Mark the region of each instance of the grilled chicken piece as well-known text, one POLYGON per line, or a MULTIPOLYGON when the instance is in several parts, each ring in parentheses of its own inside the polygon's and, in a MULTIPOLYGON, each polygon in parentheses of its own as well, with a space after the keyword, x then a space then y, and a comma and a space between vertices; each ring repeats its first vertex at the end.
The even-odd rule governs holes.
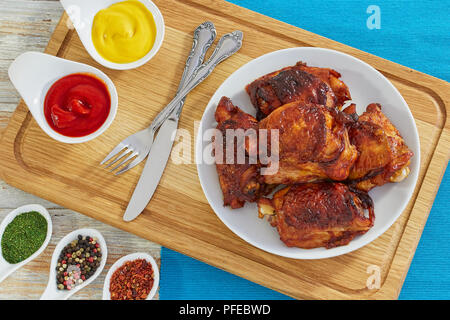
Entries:
MULTIPOLYGON (((386 116, 382 113, 380 104, 370 104, 356 122, 349 127, 349 133, 350 141, 358 150, 358 158, 350 172, 349 178, 356 187, 361 190, 368 191, 377 186, 381 186, 389 182, 399 182, 406 178, 410 173, 409 166, 413 153, 405 143, 399 132, 386 116)), ((355 107, 352 105, 343 111, 349 114, 355 114, 355 107)))
POLYGON ((310 67, 299 61, 295 66, 287 67, 263 76, 246 86, 246 90, 253 104, 257 109, 257 119, 261 120, 276 109, 285 104, 296 101, 325 105, 329 107, 341 107, 345 101, 351 99, 348 87, 339 79, 341 75, 337 72, 331 69, 325 68, 310 67))
POLYGON ((308 249, 322 247, 331 248, 348 244, 354 237, 365 233, 373 226, 375 217, 372 200, 365 192, 352 190, 346 185, 339 183, 322 182, 324 183, 304 184, 289 186, 277 192, 272 199, 263 198, 258 201, 258 205, 260 217, 269 215, 272 226, 276 226, 281 240, 288 246, 308 249), (366 208, 368 212, 368 217, 364 216, 366 208))
MULTIPOLYGON (((347 179, 351 168, 356 160, 357 154, 356 148, 350 144, 346 123, 354 121, 351 117, 335 109, 316 104, 305 104, 299 100, 285 105, 277 109, 260 122, 259 129, 267 129, 269 137, 272 133, 271 130, 278 130, 279 137, 278 154, 278 172, 272 175, 263 175, 266 184, 288 184, 312 182, 331 179, 337 181, 342 181, 347 179)), ((267 138, 268 142, 260 141, 260 143, 268 143, 267 150, 278 149, 269 145, 271 140, 267 138)))
POLYGON ((350 92, 348 87, 341 79, 340 81, 341 74, 335 70, 328 68, 311 67, 304 63, 299 61, 296 66, 300 67, 304 71, 308 72, 316 76, 326 83, 330 86, 336 98, 335 106, 340 109, 346 101, 351 100, 350 92))
POLYGON ((265 188, 259 170, 259 165, 251 162, 248 156, 257 154, 257 143, 251 143, 250 139, 245 139, 245 147, 235 142, 234 159, 226 159, 226 129, 241 129, 245 130, 254 129, 256 133, 258 129, 258 123, 256 119, 232 104, 231 100, 224 96, 220 101, 216 109, 215 118, 218 123, 217 128, 222 132, 223 140, 219 141, 213 138, 213 146, 216 158, 218 154, 218 148, 221 148, 223 158, 216 162, 216 167, 219 177, 220 184, 224 198, 224 206, 230 206, 234 209, 242 207, 246 201, 254 202, 262 195, 265 188), (239 165, 237 157, 238 148, 244 148, 245 162, 239 165))

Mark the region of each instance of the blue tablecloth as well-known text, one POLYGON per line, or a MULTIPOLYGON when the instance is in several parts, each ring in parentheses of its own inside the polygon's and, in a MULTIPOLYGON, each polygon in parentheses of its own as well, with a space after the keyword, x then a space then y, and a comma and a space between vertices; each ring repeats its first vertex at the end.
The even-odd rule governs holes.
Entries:
MULTIPOLYGON (((342 1, 258 0, 232 0, 231 2, 326 37, 445 80, 450 82, 450 1, 387 1, 383 0, 371 1, 347 0, 342 1), (380 29, 369 29, 366 22, 373 12, 367 13, 369 5, 376 5, 380 10, 380 29)), ((447 170, 443 180, 400 295, 400 299, 450 299, 450 201, 450 170, 447 170)), ((283 295, 163 247, 162 252, 161 280, 160 299, 290 299, 283 295)))

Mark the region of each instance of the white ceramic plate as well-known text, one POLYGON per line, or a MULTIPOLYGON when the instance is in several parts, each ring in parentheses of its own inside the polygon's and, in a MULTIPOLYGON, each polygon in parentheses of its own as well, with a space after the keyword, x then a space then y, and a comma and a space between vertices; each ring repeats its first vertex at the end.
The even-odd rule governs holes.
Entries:
POLYGON ((153 257, 147 253, 141 252, 136 252, 138 253, 133 253, 125 256, 116 261, 111 267, 108 272, 105 278, 103 292, 103 300, 111 300, 110 291, 109 292, 110 286, 110 280, 115 271, 127 262, 132 261, 138 259, 144 259, 152 265, 153 271, 153 277, 154 281, 153 286, 150 291, 146 299, 147 300, 151 300, 155 295, 157 291, 159 284, 159 269, 157 264, 153 257))
POLYGON ((208 103, 200 124, 196 147, 196 158, 199 178, 204 192, 209 203, 217 215, 230 230, 247 242, 263 250, 278 255, 298 259, 316 259, 332 257, 348 253, 370 243, 386 231, 402 213, 412 194, 418 177, 420 160, 420 149, 418 132, 412 115, 407 104, 396 88, 382 74, 366 63, 349 55, 329 49, 302 47, 282 50, 270 53, 253 60, 234 72, 219 88, 208 103), (381 103, 383 112, 399 130, 408 146, 415 153, 410 165, 411 173, 402 183, 392 183, 376 188, 369 193, 374 201, 376 218, 373 228, 363 235, 357 237, 347 245, 330 249, 321 248, 311 249, 289 248, 280 240, 278 232, 265 220, 258 218, 256 204, 247 203, 243 208, 235 210, 223 206, 223 197, 215 166, 201 162, 202 152, 210 144, 210 140, 203 141, 204 131, 216 127, 214 115, 218 102, 223 95, 232 99, 233 103, 252 115, 256 113, 245 90, 246 85, 261 76, 288 66, 294 65, 299 61, 305 62, 310 66, 333 68, 342 74, 342 79, 349 87, 353 100, 357 105, 357 110, 360 115, 369 103, 381 103))

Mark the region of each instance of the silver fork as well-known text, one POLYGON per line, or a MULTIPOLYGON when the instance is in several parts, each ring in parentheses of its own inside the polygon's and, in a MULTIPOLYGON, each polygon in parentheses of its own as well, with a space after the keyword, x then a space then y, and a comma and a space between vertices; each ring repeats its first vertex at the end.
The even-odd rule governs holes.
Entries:
MULTIPOLYGON (((116 165, 109 171, 114 171, 135 157, 135 159, 122 169, 115 174, 117 175, 127 171, 139 164, 148 154, 152 145, 154 136, 158 128, 153 121, 150 126, 126 138, 117 145, 106 157, 101 163, 101 166, 117 155, 120 155, 104 167, 107 168, 116 165)), ((213 23, 208 21, 201 24, 194 32, 193 43, 192 48, 186 62, 182 77, 176 94, 178 94, 180 91, 192 77, 194 73, 203 62, 206 53, 216 38, 216 30, 213 23)), ((185 98, 180 102, 177 110, 180 110, 184 104, 185 98)))

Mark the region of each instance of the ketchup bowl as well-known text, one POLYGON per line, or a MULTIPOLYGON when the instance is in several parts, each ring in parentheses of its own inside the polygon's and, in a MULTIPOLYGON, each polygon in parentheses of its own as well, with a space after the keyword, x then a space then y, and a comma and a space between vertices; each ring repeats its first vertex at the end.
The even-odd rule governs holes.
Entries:
POLYGON ((11 81, 22 97, 39 126, 52 138, 63 143, 81 143, 89 141, 101 135, 111 124, 116 116, 118 105, 118 97, 116 88, 110 78, 100 70, 88 65, 67 60, 43 53, 33 52, 26 52, 17 57, 10 66, 8 72, 11 81))

